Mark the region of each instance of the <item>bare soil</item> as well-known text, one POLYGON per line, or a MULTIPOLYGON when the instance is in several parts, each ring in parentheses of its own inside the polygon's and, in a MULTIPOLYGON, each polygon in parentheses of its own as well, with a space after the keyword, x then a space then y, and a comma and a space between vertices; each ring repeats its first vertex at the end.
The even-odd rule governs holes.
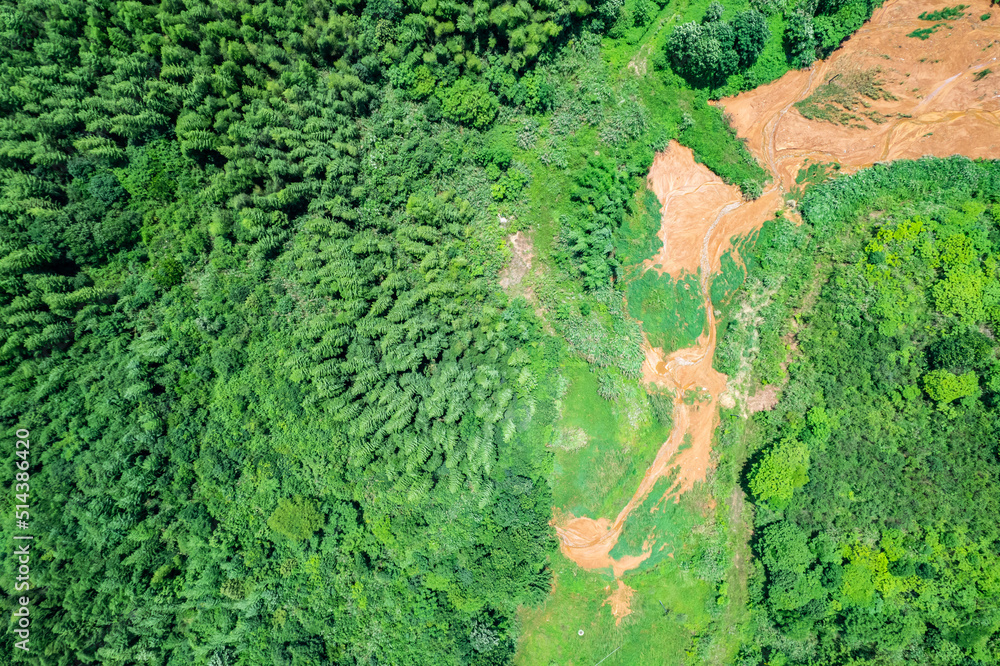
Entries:
POLYGON ((519 230, 507 238, 512 254, 510 262, 500 270, 498 277, 501 288, 508 292, 514 287, 520 284, 531 268, 534 250, 531 238, 519 230))
POLYGON ((928 25, 917 16, 933 7, 924 0, 890 0, 828 60, 816 63, 811 69, 792 72, 768 85, 720 102, 731 117, 738 135, 747 139, 750 150, 779 180, 773 187, 789 190, 805 160, 841 163, 841 172, 863 168, 880 161, 959 154, 974 158, 1000 156, 1000 75, 992 74, 977 81, 974 73, 996 66, 1000 57, 1000 20, 981 21, 978 16, 991 11, 986 0, 973 0, 962 18, 948 22, 953 28, 938 30, 925 41, 907 36, 910 32, 928 25), (806 98, 839 74, 869 71, 879 69, 883 88, 890 98, 864 100, 886 120, 881 124, 865 122, 865 128, 808 120, 790 106, 806 98))
MULTIPOLYGON (((604 602, 602 606, 610 604, 612 613, 616 620, 616 626, 618 626, 624 618, 632 613, 630 605, 635 590, 631 588, 620 579, 616 581, 617 587, 604 602)), ((609 586, 606 590, 611 590, 609 586)))
POLYGON ((780 386, 771 384, 761 388, 746 400, 746 408, 748 413, 751 414, 763 411, 771 411, 777 404, 780 397, 780 386))
MULTIPOLYGON (((774 181, 756 201, 744 202, 737 187, 727 185, 704 166, 696 163, 690 150, 674 142, 654 159, 648 184, 662 203, 661 250, 645 267, 675 277, 700 270, 708 325, 694 347, 667 354, 646 344, 643 380, 674 390, 674 427, 633 495, 614 520, 558 514, 553 518, 564 554, 586 569, 611 567, 616 577, 638 566, 652 552, 653 544, 641 555, 613 560, 609 555, 630 512, 642 503, 659 477, 675 466, 681 467, 677 482, 667 494, 680 495, 706 476, 710 462, 711 440, 717 421, 717 401, 725 394, 727 378, 712 367, 716 338, 715 311, 709 297, 708 277, 720 269, 721 256, 730 248, 730 238, 756 230, 780 208, 805 162, 839 162, 844 173, 887 160, 959 154, 971 157, 1000 158, 1000 73, 976 80, 975 73, 997 64, 1000 57, 1000 21, 979 21, 979 15, 991 11, 987 0, 973 0, 965 15, 923 41, 906 35, 926 25, 917 15, 933 7, 924 0, 889 0, 841 49, 809 69, 791 72, 777 81, 719 103, 753 154, 770 172, 774 181), (883 121, 844 125, 804 117, 793 107, 836 76, 854 72, 869 72, 877 68, 885 95, 867 101, 866 115, 883 121), (687 389, 707 390, 710 400, 686 406, 681 399, 687 389), (692 447, 677 454, 686 434, 691 434, 692 447)), ((749 409, 770 408, 775 397, 765 390, 749 409)))

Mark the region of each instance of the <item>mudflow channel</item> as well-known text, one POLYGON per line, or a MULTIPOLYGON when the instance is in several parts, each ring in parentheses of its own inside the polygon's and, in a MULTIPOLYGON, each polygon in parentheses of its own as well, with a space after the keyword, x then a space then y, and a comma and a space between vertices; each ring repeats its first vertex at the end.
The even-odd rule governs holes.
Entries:
MULTIPOLYGON (((696 346, 668 354, 647 345, 643 379, 670 389, 675 396, 674 426, 629 502, 614 517, 566 517, 555 524, 563 553, 584 569, 612 568, 616 578, 636 567, 660 545, 646 542, 642 555, 613 559, 610 555, 629 513, 643 502, 659 477, 678 465, 678 480, 666 493, 675 497, 706 477, 719 401, 728 402, 726 377, 712 368, 717 326, 709 293, 709 276, 720 269, 720 258, 730 247, 730 238, 752 232, 784 206, 799 171, 805 163, 839 163, 844 173, 885 161, 931 155, 1000 158, 1000 10, 985 22, 979 17, 992 11, 986 0, 972 0, 963 17, 937 29, 926 41, 906 36, 914 30, 934 25, 918 18, 920 13, 941 8, 918 0, 889 0, 832 56, 807 70, 795 71, 770 84, 719 102, 741 138, 773 179, 759 199, 744 203, 737 188, 726 184, 704 166, 695 162, 690 150, 674 142, 654 159, 648 183, 662 203, 661 252, 645 266, 674 276, 699 270, 708 323, 696 346), (889 96, 881 100, 863 100, 871 106, 860 109, 877 123, 862 117, 846 126, 803 117, 793 105, 829 81, 875 70, 889 96), (706 389, 712 399, 686 406, 680 399, 687 389, 706 389), (692 447, 677 453, 686 433, 691 435, 692 447), (975 75, 993 67, 998 72, 975 75)), ((626 607, 614 614, 628 614, 626 607)))

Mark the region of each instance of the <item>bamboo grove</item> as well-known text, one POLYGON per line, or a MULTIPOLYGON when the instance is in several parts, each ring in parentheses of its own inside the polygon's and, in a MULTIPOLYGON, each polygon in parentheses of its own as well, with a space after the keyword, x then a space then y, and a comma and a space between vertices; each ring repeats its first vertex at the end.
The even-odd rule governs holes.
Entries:
MULTIPOLYGON (((34 519, 46 570, 36 644, 46 646, 38 663, 427 663, 503 663, 510 652, 513 609, 547 590, 547 458, 539 440, 553 413, 546 367, 558 353, 526 308, 507 304, 489 278, 497 272, 496 237, 474 231, 473 204, 457 193, 444 154, 464 147, 386 80, 387 63, 415 56, 421 65, 396 69, 452 78, 481 67, 485 50, 497 53, 496 67, 519 67, 586 5, 558 7, 442 3, 424 15, 397 4, 21 2, 0 9, 2 105, 2 420, 5 427, 31 427, 40 456, 32 478, 40 493, 34 519)), ((457 119, 483 112, 475 92, 438 105, 457 119)))

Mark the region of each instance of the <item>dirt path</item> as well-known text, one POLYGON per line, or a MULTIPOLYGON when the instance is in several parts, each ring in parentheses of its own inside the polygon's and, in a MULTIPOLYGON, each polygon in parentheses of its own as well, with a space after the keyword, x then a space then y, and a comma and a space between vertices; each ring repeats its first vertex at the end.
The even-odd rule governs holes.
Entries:
POLYGON ((838 52, 807 70, 791 72, 774 83, 720 102, 740 136, 747 139, 748 148, 769 171, 774 181, 757 200, 743 203, 738 189, 725 183, 704 166, 696 163, 690 150, 674 142, 654 159, 648 183, 662 203, 661 250, 645 267, 674 276, 700 269, 708 325, 694 347, 667 354, 647 346, 643 379, 675 391, 674 427, 630 500, 615 518, 570 517, 556 526, 563 553, 585 569, 611 568, 617 578, 649 557, 656 544, 647 544, 642 555, 616 559, 609 557, 629 513, 643 502, 658 478, 677 465, 681 471, 669 494, 681 494, 707 475, 717 412, 716 403, 726 390, 726 377, 712 367, 716 338, 714 311, 709 295, 709 276, 717 271, 732 237, 752 232, 782 207, 805 161, 839 163, 843 173, 886 160, 960 154, 972 157, 1000 157, 1000 13, 984 22, 978 16, 992 12, 987 0, 972 0, 963 17, 938 30, 926 41, 906 36, 911 32, 934 24, 917 18, 921 12, 941 8, 924 0, 889 0, 838 52), (877 70, 888 99, 865 101, 864 113, 876 112, 879 120, 845 126, 803 117, 793 106, 839 75, 877 70), (682 400, 685 390, 705 388, 711 399, 686 406, 682 400), (676 454, 686 434, 691 434, 692 447, 676 454), (998 70, 977 80, 974 74, 993 67, 998 70))

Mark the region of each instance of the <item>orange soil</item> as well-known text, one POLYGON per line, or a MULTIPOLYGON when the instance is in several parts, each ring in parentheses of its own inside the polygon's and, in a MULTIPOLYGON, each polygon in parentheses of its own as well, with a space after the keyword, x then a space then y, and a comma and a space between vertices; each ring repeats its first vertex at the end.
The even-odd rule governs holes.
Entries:
POLYGON ((675 391, 674 427, 628 503, 613 521, 561 514, 553 518, 563 553, 584 569, 612 568, 617 578, 649 557, 655 545, 646 543, 642 554, 613 560, 609 555, 631 510, 642 503, 658 478, 674 466, 680 466, 678 481, 667 494, 680 494, 705 478, 710 463, 711 439, 716 423, 716 402, 726 391, 726 377, 712 367, 716 338, 714 308, 709 298, 708 277, 717 271, 732 237, 752 232, 784 205, 784 199, 804 161, 840 163, 846 172, 885 160, 961 154, 971 157, 1000 157, 1000 71, 975 82, 973 74, 992 65, 1000 68, 1000 16, 983 22, 978 15, 991 12, 986 0, 973 0, 963 17, 938 30, 925 41, 905 36, 913 30, 933 25, 916 17, 934 7, 922 0, 889 0, 840 50, 808 70, 790 72, 778 81, 721 102, 732 124, 757 159, 769 170, 775 181, 754 202, 743 202, 737 188, 726 185, 706 167, 696 163, 690 150, 674 142, 654 159, 648 184, 662 203, 661 251, 645 267, 678 276, 701 269, 707 325, 696 346, 667 355, 646 345, 643 379, 675 391), (838 73, 876 68, 881 69, 883 86, 896 100, 867 101, 871 109, 891 117, 881 126, 867 121, 868 130, 805 119, 792 107, 838 73), (686 406, 682 401, 684 390, 703 387, 711 397, 709 401, 686 406), (691 434, 692 447, 675 456, 686 434, 691 434))
MULTIPOLYGON (((619 579, 617 582, 617 588, 602 604, 602 606, 610 604, 612 613, 616 620, 616 626, 620 625, 621 621, 632 612, 630 605, 633 595, 635 591, 619 579)), ((609 590, 610 586, 604 589, 609 590)))
POLYGON ((739 135, 746 138, 753 154, 780 180, 778 187, 790 188, 804 161, 841 163, 843 172, 865 167, 879 161, 960 154, 970 157, 997 157, 1000 153, 1000 71, 975 81, 973 74, 992 66, 1000 70, 1000 15, 981 22, 979 15, 992 12, 988 1, 974 0, 961 19, 947 22, 953 28, 941 27, 925 41, 905 36, 914 30, 934 24, 917 18, 921 12, 936 8, 923 0, 890 0, 873 14, 872 19, 827 60, 815 64, 811 69, 792 72, 773 83, 721 102, 739 135), (881 68, 883 85, 897 100, 866 100, 873 110, 892 117, 879 126, 867 121, 868 130, 805 119, 790 107, 841 72, 881 68))

